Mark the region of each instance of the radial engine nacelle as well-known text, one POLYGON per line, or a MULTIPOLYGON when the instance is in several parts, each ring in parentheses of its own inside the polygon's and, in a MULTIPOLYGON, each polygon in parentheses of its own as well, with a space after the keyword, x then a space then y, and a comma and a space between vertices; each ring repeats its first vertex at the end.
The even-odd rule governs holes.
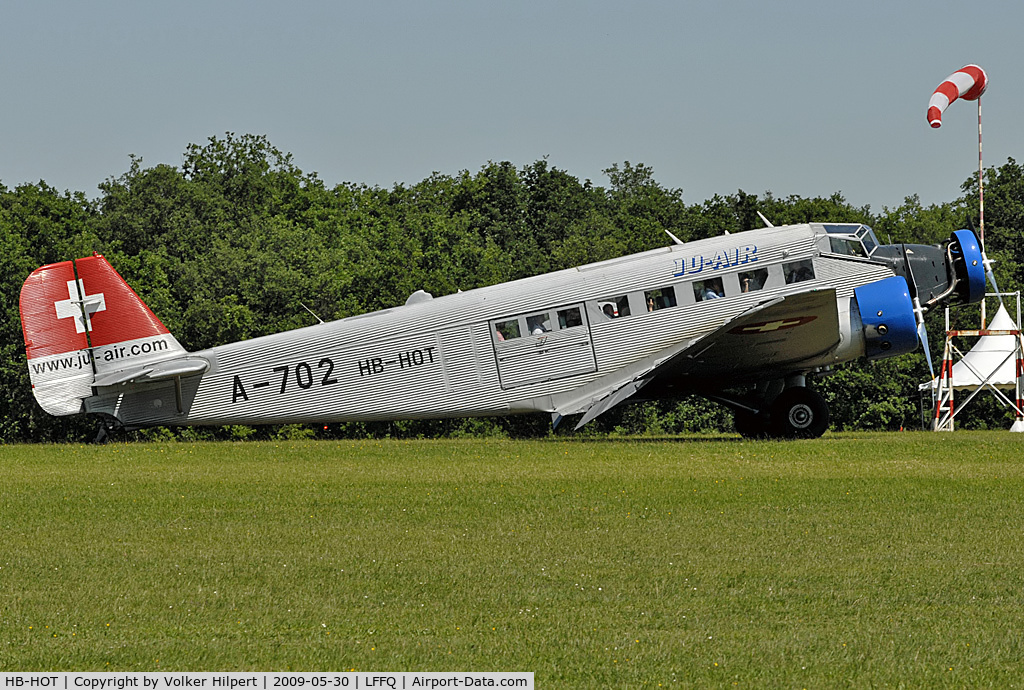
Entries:
POLYGON ((983 258, 977 238, 971 230, 958 230, 953 233, 948 241, 940 245, 896 244, 879 246, 871 257, 889 264, 897 276, 905 278, 909 288, 911 299, 917 297, 926 311, 937 305, 950 303, 963 304, 976 303, 983 298, 985 290, 985 271, 983 258))
POLYGON ((953 233, 949 241, 942 245, 887 245, 879 247, 873 257, 889 262, 897 275, 863 285, 854 290, 854 304, 849 312, 850 322, 847 330, 855 347, 871 360, 886 358, 914 351, 920 338, 919 315, 915 313, 915 297, 919 300, 921 314, 938 305, 976 303, 984 297, 985 289, 984 263, 977 237, 969 230, 960 230, 953 233))
POLYGON ((914 307, 907 282, 902 276, 895 276, 858 287, 854 292, 864 345, 864 355, 871 360, 889 357, 911 352, 916 349, 918 338, 914 307))
POLYGON ((947 247, 948 258, 952 263, 956 278, 954 287, 961 303, 975 303, 981 301, 985 294, 985 270, 983 256, 977 238, 971 230, 959 230, 954 232, 947 247))

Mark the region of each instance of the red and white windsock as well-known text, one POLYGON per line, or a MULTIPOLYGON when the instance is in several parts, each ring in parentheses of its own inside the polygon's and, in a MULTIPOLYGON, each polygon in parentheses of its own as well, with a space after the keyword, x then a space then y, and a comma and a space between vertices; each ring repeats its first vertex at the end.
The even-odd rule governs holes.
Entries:
POLYGON ((977 100, 986 90, 988 83, 988 78, 983 69, 976 65, 970 64, 953 73, 936 88, 931 97, 927 113, 929 124, 934 128, 940 128, 942 114, 949 104, 958 98, 966 100, 977 100))

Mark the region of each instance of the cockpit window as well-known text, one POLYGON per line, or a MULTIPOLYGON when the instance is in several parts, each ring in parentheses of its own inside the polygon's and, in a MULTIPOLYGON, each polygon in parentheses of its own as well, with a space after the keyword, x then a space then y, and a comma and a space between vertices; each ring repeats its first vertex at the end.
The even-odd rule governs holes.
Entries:
POLYGON ((876 236, 870 227, 862 224, 848 223, 850 224, 826 224, 822 226, 829 236, 831 252, 852 256, 867 257, 871 255, 879 244, 876 236), (845 236, 851 240, 862 243, 863 247, 854 253, 838 248, 834 236, 845 236))
POLYGON ((848 224, 824 224, 823 227, 827 233, 832 234, 852 235, 857 233, 858 229, 864 226, 854 223, 850 223, 848 224))
POLYGON ((870 227, 862 225, 860 230, 857 234, 861 239, 864 245, 866 252, 870 256, 878 245, 878 243, 873 231, 870 227))
POLYGON ((839 237, 831 236, 829 240, 832 253, 848 256, 865 257, 866 255, 864 247, 859 239, 839 237))

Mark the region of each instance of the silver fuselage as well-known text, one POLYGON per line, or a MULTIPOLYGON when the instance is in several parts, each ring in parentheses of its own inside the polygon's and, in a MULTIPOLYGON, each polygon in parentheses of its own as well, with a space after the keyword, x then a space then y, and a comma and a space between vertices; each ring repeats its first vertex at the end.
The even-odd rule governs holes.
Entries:
MULTIPOLYGON (((761 229, 702 240, 502 284, 416 302, 407 305, 204 350, 189 355, 210 363, 206 373, 170 381, 120 384, 98 388, 85 402, 87 412, 111 415, 126 426, 359 421, 496 415, 561 409, 582 390, 657 353, 702 337, 765 299, 819 287, 835 289, 842 334, 841 343, 817 361, 800 363, 803 371, 859 357, 864 347, 848 332, 857 327, 849 305, 856 287, 894 275, 891 266, 862 257, 839 255, 830 249, 824 225, 809 224, 761 229), (787 284, 794 265, 810 261, 814 278, 787 284), (704 299, 703 289, 713 285, 726 293, 719 299, 704 299)), ((760 378, 774 378, 787 372, 764 372, 760 378)))

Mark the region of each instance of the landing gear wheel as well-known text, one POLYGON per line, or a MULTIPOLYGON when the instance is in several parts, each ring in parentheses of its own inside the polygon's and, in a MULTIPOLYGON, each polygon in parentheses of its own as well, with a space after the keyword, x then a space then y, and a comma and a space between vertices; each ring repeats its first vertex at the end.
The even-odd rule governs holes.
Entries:
POLYGON ((821 395, 814 391, 805 387, 792 387, 783 391, 771 405, 771 426, 774 434, 783 438, 818 438, 829 428, 829 412, 827 404, 821 395))
POLYGON ((99 416, 99 426, 97 435, 92 443, 100 445, 107 443, 114 435, 117 432, 123 428, 120 422, 114 417, 106 415, 99 416))
POLYGON ((765 415, 755 413, 745 410, 737 410, 734 417, 734 422, 735 430, 742 436, 746 438, 764 438, 770 435, 770 428, 769 421, 765 415))

